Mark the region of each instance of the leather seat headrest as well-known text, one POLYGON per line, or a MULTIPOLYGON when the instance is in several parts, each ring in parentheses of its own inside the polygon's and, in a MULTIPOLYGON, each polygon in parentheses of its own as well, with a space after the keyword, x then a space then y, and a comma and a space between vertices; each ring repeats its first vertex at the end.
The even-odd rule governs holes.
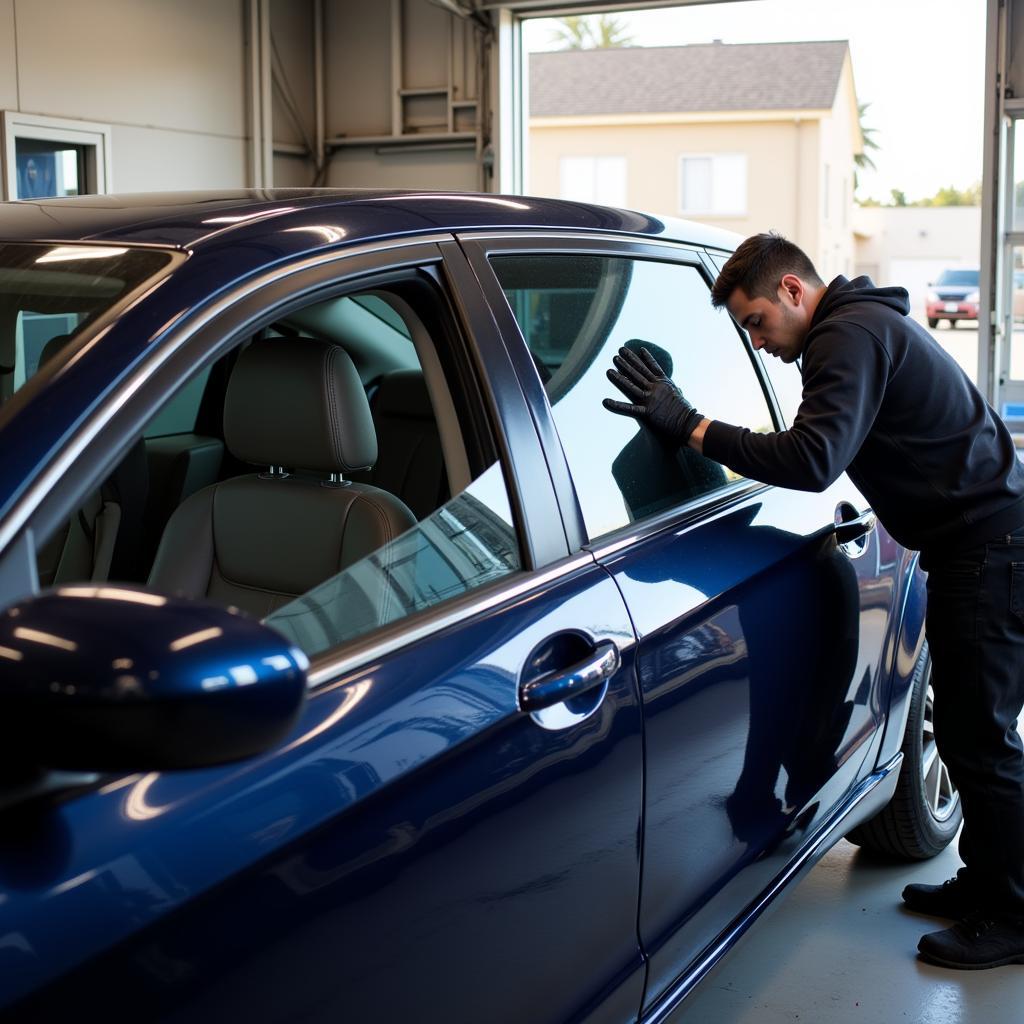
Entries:
POLYGON ((422 372, 418 370, 395 370, 382 377, 373 401, 374 412, 378 414, 433 419, 434 413, 422 372))
POLYGON ((67 344, 71 340, 71 335, 67 333, 52 336, 44 345, 40 352, 38 363, 38 367, 41 368, 58 354, 67 344))
POLYGON ((240 353, 228 383, 224 412, 224 430, 226 446, 237 458, 254 465, 287 467, 325 473, 349 472, 372 467, 377 458, 377 440, 366 395, 352 360, 342 348, 328 342, 305 337, 275 338, 255 340, 240 353))

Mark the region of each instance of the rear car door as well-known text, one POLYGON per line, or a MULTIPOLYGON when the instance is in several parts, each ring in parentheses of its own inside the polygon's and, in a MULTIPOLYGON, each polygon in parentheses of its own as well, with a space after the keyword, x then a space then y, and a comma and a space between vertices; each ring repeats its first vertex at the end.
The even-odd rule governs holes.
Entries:
MULTIPOLYGON (((430 337, 455 405, 436 414, 483 431, 498 461, 475 465, 471 484, 394 541, 268 618, 312 658, 309 696, 301 718, 284 744, 260 757, 228 767, 86 779, 24 809, 3 809, 11 842, 1 846, 0 993, 24 1015, 61 1020, 88 1003, 124 1019, 281 1021, 632 1021, 638 1014, 645 972, 637 935, 642 777, 641 718, 631 621, 616 584, 587 550, 569 550, 540 441, 507 355, 458 248, 414 241, 354 255, 324 253, 296 268, 283 265, 221 303, 221 314, 196 326, 180 323, 171 357, 136 375, 131 393, 112 394, 88 429, 92 465, 106 465, 194 374, 241 340, 310 302, 355 287, 400 300, 430 337), (354 625, 355 610, 374 606, 373 626, 354 625)), ((27 530, 67 514, 80 498, 57 487, 27 519, 27 530)), ((62 379, 95 373, 104 347, 96 344, 62 379)), ((73 477, 84 494, 97 480, 73 477)), ((467 451, 487 451, 479 436, 467 451)))
POLYGON ((648 348, 698 408, 715 417, 769 431, 782 426, 753 354, 728 317, 711 310, 708 273, 697 250, 603 239, 477 237, 462 239, 504 330, 529 351, 518 367, 528 387, 543 391, 574 487, 562 489, 566 505, 578 498, 587 546, 612 575, 627 603, 639 640, 637 664, 644 707, 646 763, 644 855, 640 935, 650 962, 645 1010, 689 982, 694 968, 843 802, 862 773, 880 717, 879 688, 888 671, 893 580, 879 564, 877 533, 869 516, 840 547, 835 522, 870 512, 845 477, 822 495, 792 493, 745 480, 689 450, 675 451, 634 421, 604 411, 600 400, 615 393, 604 376, 619 346, 648 348))

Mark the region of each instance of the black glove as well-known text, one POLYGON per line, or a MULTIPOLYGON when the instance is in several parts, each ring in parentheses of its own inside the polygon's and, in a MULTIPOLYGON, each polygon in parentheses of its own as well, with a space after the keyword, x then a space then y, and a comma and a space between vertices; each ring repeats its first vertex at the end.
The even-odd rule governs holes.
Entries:
POLYGON ((623 346, 613 360, 616 370, 608 369, 607 377, 631 402, 627 403, 608 399, 603 400, 604 407, 615 413, 634 417, 680 446, 685 445, 696 427, 704 418, 684 397, 679 389, 666 375, 654 357, 646 348, 641 348, 640 355, 623 346))

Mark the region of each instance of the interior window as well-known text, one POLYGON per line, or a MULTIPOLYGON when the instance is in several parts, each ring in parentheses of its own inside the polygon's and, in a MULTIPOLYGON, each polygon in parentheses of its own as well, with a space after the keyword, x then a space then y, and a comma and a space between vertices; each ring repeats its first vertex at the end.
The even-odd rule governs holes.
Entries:
POLYGON ((605 376, 619 347, 647 348, 695 406, 727 421, 742 423, 762 432, 774 429, 770 409, 748 353, 731 324, 711 307, 709 287, 695 266, 649 260, 587 255, 535 255, 492 256, 493 266, 542 377, 574 481, 590 537, 594 539, 638 519, 727 486, 741 478, 690 449, 676 450, 634 420, 605 411, 602 398, 620 396, 605 376))
POLYGON ((335 297, 286 315, 194 375, 158 410, 116 469, 37 553, 42 584, 113 580, 148 584, 152 589, 233 605, 289 634, 310 655, 520 569, 519 540, 496 447, 479 436, 486 419, 465 387, 454 329, 439 298, 419 279, 408 286, 335 297))

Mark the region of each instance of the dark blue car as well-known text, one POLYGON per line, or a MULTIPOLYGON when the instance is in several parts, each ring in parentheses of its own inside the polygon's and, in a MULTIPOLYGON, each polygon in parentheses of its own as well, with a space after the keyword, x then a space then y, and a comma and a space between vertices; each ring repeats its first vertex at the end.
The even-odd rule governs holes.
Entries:
POLYGON ((648 346, 698 407, 761 431, 785 430, 799 400, 799 371, 753 352, 744 333, 710 305, 709 287, 735 238, 697 225, 564 202, 484 195, 285 191, 27 201, 0 206, 0 702, 5 739, 0 790, 0 1000, 9 1016, 54 1021, 93 1010, 111 1020, 664 1022, 770 902, 842 836, 909 858, 936 854, 957 830, 960 806, 932 742, 922 578, 915 555, 894 544, 845 476, 820 493, 795 493, 744 479, 601 408, 611 356, 621 345, 648 346))

